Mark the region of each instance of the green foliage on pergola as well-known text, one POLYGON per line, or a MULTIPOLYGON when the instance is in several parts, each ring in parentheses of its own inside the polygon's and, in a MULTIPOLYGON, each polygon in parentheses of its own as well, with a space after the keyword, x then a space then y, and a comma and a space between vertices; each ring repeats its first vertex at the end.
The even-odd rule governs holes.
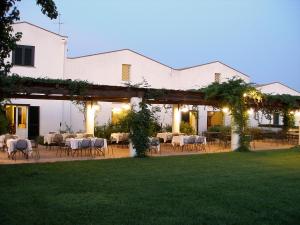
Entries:
POLYGON ((248 110, 252 109, 256 111, 260 111, 269 116, 275 112, 281 112, 284 124, 284 131, 286 131, 292 126, 294 117, 291 111, 300 108, 300 96, 282 95, 274 95, 264 94, 257 90, 253 84, 247 83, 241 79, 237 79, 230 79, 226 82, 220 83, 215 82, 205 88, 199 90, 205 93, 205 99, 211 101, 217 101, 220 108, 224 107, 228 107, 233 118, 233 124, 234 130, 240 137, 238 151, 249 151, 249 145, 250 141, 247 135, 248 123, 249 117, 248 110))

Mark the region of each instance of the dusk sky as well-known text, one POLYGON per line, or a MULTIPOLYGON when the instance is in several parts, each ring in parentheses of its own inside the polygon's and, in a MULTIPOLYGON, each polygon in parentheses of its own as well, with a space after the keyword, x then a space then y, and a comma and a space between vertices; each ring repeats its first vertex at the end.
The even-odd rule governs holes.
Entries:
MULTIPOLYGON (((186 0, 182 1, 168 0, 93 0, 78 1, 70 0, 55 0, 62 19, 61 34, 68 36, 68 56, 76 56, 120 49, 129 48, 175 68, 186 67, 218 60, 231 66, 250 76, 255 83, 267 83, 275 81, 279 81, 291 87, 300 91, 300 0, 186 0)), ((23 0, 19 5, 22 19, 55 32, 58 32, 58 21, 52 21, 41 13, 34 0, 23 0)))

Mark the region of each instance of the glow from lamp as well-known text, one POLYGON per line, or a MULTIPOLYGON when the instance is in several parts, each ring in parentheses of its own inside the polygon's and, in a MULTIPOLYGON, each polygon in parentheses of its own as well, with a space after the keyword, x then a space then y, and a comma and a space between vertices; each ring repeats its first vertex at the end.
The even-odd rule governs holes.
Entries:
POLYGON ((122 104, 122 108, 125 110, 129 110, 131 108, 129 104, 122 104))
POLYGON ((113 113, 120 113, 121 112, 121 108, 115 107, 117 108, 114 108, 112 109, 113 113))
POLYGON ((250 109, 246 112, 250 115, 251 115, 255 112, 254 111, 252 108, 250 109))
POLYGON ((182 108, 181 111, 185 113, 189 111, 189 108, 186 106, 182 108))
POLYGON ((229 112, 229 108, 227 107, 223 107, 222 110, 223 113, 228 113, 229 112))

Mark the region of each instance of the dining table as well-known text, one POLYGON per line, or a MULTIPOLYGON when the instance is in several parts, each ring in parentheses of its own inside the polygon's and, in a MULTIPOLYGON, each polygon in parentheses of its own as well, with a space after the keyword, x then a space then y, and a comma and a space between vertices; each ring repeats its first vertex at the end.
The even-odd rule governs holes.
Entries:
POLYGON ((157 133, 157 136, 156 137, 164 140, 163 141, 165 144, 167 141, 171 141, 173 136, 173 133, 169 132, 160 132, 162 133, 157 133))
POLYGON ((119 143, 121 141, 125 141, 129 140, 129 133, 125 133, 119 132, 117 133, 111 133, 111 140, 117 142, 115 143, 119 143))
MULTIPOLYGON (((84 138, 67 138, 66 141, 66 145, 69 145, 72 150, 75 150, 80 148, 81 143, 84 138)), ((96 139, 100 139, 98 138, 89 138, 91 141, 92 146, 90 147, 94 147, 94 142, 95 144, 96 139)), ((106 149, 107 149, 107 139, 102 139, 104 140, 104 144, 103 148, 106 149)))
MULTIPOLYGON (((12 152, 16 151, 16 144, 19 139, 8 139, 6 143, 7 145, 7 151, 10 156, 12 152)), ((23 150, 30 155, 32 152, 32 145, 30 140, 26 139, 25 139, 27 142, 27 149, 23 150)))
POLYGON ((206 137, 205 136, 193 135, 180 135, 178 136, 173 136, 172 141, 173 142, 171 142, 173 146, 178 145, 181 147, 184 146, 184 145, 188 139, 192 136, 195 136, 196 138, 198 137, 202 137, 204 141, 203 142, 204 146, 205 145, 207 144, 206 139, 206 137))

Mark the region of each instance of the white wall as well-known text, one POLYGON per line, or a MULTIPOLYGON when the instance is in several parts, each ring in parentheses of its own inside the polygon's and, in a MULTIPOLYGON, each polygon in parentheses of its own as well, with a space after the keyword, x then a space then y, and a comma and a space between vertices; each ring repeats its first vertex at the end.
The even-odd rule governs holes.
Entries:
POLYGON ((221 81, 225 81, 229 78, 238 77, 243 79, 247 82, 249 82, 250 78, 239 72, 219 62, 215 62, 183 70, 177 70, 161 64, 134 52, 130 50, 122 50, 76 58, 68 58, 66 62, 66 78, 87 80, 96 84, 118 85, 122 85, 125 83, 121 80, 122 68, 122 64, 131 64, 130 79, 132 84, 140 83, 144 78, 149 84, 153 88, 180 89, 184 90, 203 87, 208 85, 213 82, 215 73, 221 73, 221 81))
POLYGON ((22 39, 16 44, 35 46, 34 66, 12 66, 11 72, 26 76, 37 77, 63 78, 64 70, 64 65, 65 53, 67 38, 52 33, 32 25, 24 22, 25 23, 17 23, 13 25, 14 32, 22 32, 22 39))
POLYGON ((288 87, 278 82, 274 82, 274 83, 267 84, 262 86, 258 86, 257 89, 261 91, 262 93, 269 94, 288 94, 298 96, 300 96, 300 94, 299 92, 288 87))
POLYGON ((163 88, 170 88, 171 86, 170 81, 174 75, 172 73, 171 69, 137 54, 136 54, 129 50, 124 50, 120 51, 117 51, 104 54, 99 54, 87 57, 73 58, 74 59, 68 58, 66 62, 66 77, 72 79, 80 79, 87 80, 96 84, 116 85, 121 86, 125 82, 121 80, 122 76, 122 64, 131 64, 130 80, 133 84, 139 83, 143 80, 143 76, 147 80, 152 87, 163 88))
POLYGON ((229 79, 235 77, 243 79, 246 83, 250 82, 250 78, 239 72, 219 62, 212 62, 214 63, 203 64, 205 65, 190 68, 188 69, 180 70, 178 71, 178 75, 175 79, 176 89, 185 89, 183 90, 192 89, 198 89, 202 87, 208 86, 210 84, 215 81, 215 73, 220 73, 221 75, 221 82, 225 82, 229 79))

